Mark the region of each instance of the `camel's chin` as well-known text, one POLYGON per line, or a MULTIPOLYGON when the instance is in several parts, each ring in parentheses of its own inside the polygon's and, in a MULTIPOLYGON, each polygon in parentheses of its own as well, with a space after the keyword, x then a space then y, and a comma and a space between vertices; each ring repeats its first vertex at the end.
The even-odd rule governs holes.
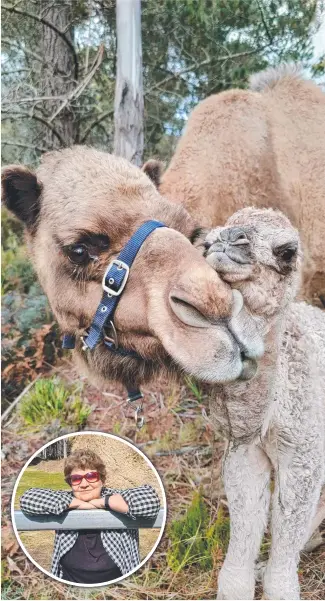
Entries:
POLYGON ((207 371, 203 369, 198 369, 196 373, 188 372, 191 376, 203 383, 212 384, 225 384, 237 381, 248 381, 255 377, 258 369, 258 363, 253 359, 244 359, 242 362, 240 359, 231 362, 230 360, 228 364, 216 366, 215 369, 210 369, 207 371))
POLYGON ((242 371, 240 375, 239 380, 246 381, 248 381, 255 377, 257 373, 258 369, 258 365, 256 360, 254 359, 244 359, 242 366, 242 371))
POLYGON ((187 374, 201 382, 215 384, 222 384, 243 378, 247 380, 250 376, 242 360, 239 349, 228 334, 224 335, 223 345, 218 339, 219 344, 211 346, 204 359, 198 360, 198 354, 193 346, 193 352, 189 354, 180 351, 180 347, 168 350, 156 344, 150 348, 155 351, 145 356, 122 355, 107 348, 102 342, 93 351, 87 350, 83 351, 81 345, 78 345, 75 354, 76 361, 82 371, 87 374, 91 381, 102 386, 109 382, 116 381, 128 385, 140 385, 150 380, 163 372, 169 376, 179 378, 187 374))

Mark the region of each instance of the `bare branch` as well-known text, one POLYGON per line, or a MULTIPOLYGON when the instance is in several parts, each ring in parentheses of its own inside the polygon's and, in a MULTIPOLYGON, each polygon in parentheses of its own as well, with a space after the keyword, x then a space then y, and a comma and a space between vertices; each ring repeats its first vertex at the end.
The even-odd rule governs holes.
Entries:
POLYGON ((273 42, 273 37, 268 27, 265 16, 263 7, 260 4, 259 0, 256 0, 257 5, 260 13, 261 15, 263 25, 270 43, 271 45, 273 42))
POLYGON ((2 140, 2 144, 4 145, 11 146, 28 149, 42 153, 46 152, 49 150, 48 148, 40 147, 33 145, 26 144, 14 141, 8 140, 9 141, 2 140))
POLYGON ((32 19, 43 24, 51 29, 64 40, 66 44, 69 48, 73 56, 75 66, 74 73, 74 77, 76 81, 78 78, 78 60, 77 55, 75 49, 73 45, 64 33, 49 21, 47 19, 24 10, 17 9, 16 7, 12 7, 2 4, 2 9, 7 11, 13 13, 27 17, 32 19))
POLYGON ((92 121, 85 131, 80 141, 81 144, 84 144, 88 136, 92 130, 92 129, 98 125, 105 119, 109 116, 112 116, 114 113, 114 109, 112 109, 100 115, 99 117, 92 121))
POLYGON ((208 57, 199 63, 195 62, 191 65, 179 71, 168 76, 156 84, 146 91, 146 93, 150 93, 157 88, 175 79, 177 79, 186 73, 191 71, 196 70, 204 66, 218 62, 224 62, 229 60, 233 60, 255 54, 261 52, 272 44, 267 44, 265 46, 248 51, 231 54, 225 56, 217 57, 208 57))
MULTIPOLYGON (((2 71, 2 75, 5 76, 11 75, 19 73, 26 72, 30 73, 31 69, 27 68, 20 68, 22 69, 17 69, 6 71, 2 71)), ((3 102, 2 105, 4 104, 3 102)))
POLYGON ((13 46, 22 51, 26 56, 30 56, 36 60, 42 63, 44 63, 44 61, 43 57, 37 54, 33 51, 24 47, 23 45, 18 43, 18 41, 15 41, 9 38, 3 38, 2 40, 2 44, 5 44, 9 46, 13 46))
POLYGON ((50 129, 60 142, 60 144, 65 148, 65 142, 63 138, 54 126, 49 121, 42 117, 33 113, 11 112, 12 113, 2 117, 2 121, 8 120, 23 119, 33 119, 41 123, 50 129))
POLYGON ((16 104, 24 104, 29 103, 36 104, 40 102, 47 101, 55 101, 62 100, 66 97, 64 95, 60 95, 58 96, 54 96, 32 97, 28 97, 15 100, 16 99, 12 99, 9 101, 4 101, 2 104, 3 107, 7 105, 13 106, 11 105, 16 104))
POLYGON ((76 99, 79 97, 90 82, 102 62, 104 50, 104 46, 105 45, 101 44, 92 66, 90 70, 85 77, 75 89, 66 97, 64 101, 52 115, 49 119, 50 124, 67 105, 72 99, 76 99))

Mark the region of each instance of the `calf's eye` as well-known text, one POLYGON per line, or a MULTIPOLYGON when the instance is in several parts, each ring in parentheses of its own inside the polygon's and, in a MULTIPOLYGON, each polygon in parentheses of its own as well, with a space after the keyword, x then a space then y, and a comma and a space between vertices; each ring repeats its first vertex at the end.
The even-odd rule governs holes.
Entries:
POLYGON ((87 247, 82 244, 77 245, 71 245, 66 247, 65 251, 68 258, 73 264, 80 265, 85 265, 90 261, 90 256, 87 247))
POLYGON ((278 247, 273 250, 275 256, 279 259, 285 263, 289 263, 296 257, 297 253, 297 247, 294 243, 289 245, 282 245, 278 247))
POLYGON ((290 248, 289 248, 285 250, 280 255, 283 260, 287 262, 291 260, 295 255, 296 253, 296 249, 290 248))

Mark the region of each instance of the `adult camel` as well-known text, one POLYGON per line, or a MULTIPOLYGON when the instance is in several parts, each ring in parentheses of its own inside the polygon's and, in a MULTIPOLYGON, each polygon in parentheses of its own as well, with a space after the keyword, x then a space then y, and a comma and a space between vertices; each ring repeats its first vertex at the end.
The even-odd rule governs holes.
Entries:
POLYGON ((169 165, 160 180, 158 161, 149 161, 144 168, 159 186, 160 193, 171 200, 181 203, 200 224, 209 227, 223 225, 234 212, 248 206, 276 208, 284 212, 301 234, 305 256, 303 295, 310 299, 316 294, 325 302, 325 94, 316 84, 303 78, 295 66, 284 65, 276 69, 271 68, 252 76, 249 90, 232 89, 209 97, 197 105, 190 116, 184 133, 179 142, 169 165))
MULTIPOLYGON (((259 339, 247 335, 238 316, 243 305, 240 293, 234 294, 200 255, 189 240, 194 228, 194 223, 184 208, 162 198, 146 174, 123 159, 82 146, 45 154, 36 174, 22 166, 9 166, 4 169, 2 177, 4 203, 25 225, 27 245, 38 276, 62 331, 75 339, 75 355, 90 376, 99 380, 116 379, 133 389, 163 368, 175 372, 185 372, 202 381, 214 383, 245 377, 264 350, 259 339), (142 235, 144 224, 155 219, 165 226, 154 229, 143 242, 129 271, 112 266, 116 281, 111 284, 107 280, 105 289, 114 288, 119 277, 123 275, 115 311, 100 330, 94 346, 86 339, 95 316, 110 313, 100 304, 103 293, 102 280, 109 264, 134 236, 142 235)), ((111 291, 113 300, 117 289, 111 291)))

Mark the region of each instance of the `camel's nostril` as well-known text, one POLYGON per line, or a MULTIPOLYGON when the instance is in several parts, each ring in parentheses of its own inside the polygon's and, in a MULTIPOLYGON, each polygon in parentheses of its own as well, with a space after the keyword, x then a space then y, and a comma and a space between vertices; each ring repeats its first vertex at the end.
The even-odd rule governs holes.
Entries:
POLYGON ((231 245, 239 246, 242 245, 249 245, 249 240, 247 234, 244 228, 240 227, 230 227, 223 230, 222 235, 222 239, 231 245))
POLYGON ((235 236, 231 243, 236 246, 244 245, 248 245, 249 243, 249 241, 245 233, 239 233, 239 234, 235 236))
POLYGON ((174 294, 169 297, 170 305, 174 313, 178 318, 182 322, 186 325, 199 328, 206 328, 210 326, 211 322, 193 305, 189 301, 179 297, 174 294))

